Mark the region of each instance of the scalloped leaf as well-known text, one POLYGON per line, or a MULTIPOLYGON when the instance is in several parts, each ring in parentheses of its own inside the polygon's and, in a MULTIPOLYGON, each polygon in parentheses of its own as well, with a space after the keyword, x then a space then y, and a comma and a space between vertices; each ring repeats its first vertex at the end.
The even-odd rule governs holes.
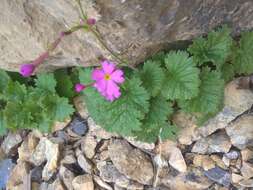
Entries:
POLYGON ((199 69, 194 65, 192 60, 188 55, 186 52, 179 51, 177 52, 172 52, 166 55, 165 60, 165 62, 167 70, 166 75, 165 84, 162 91, 163 95, 168 99, 173 100, 179 99, 183 100, 192 98, 198 95, 200 82, 199 77, 199 69))

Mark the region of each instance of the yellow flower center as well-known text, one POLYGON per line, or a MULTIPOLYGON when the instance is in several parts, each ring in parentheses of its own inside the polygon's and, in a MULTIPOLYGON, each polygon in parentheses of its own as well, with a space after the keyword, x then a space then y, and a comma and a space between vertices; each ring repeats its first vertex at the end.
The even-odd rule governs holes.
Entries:
POLYGON ((111 76, 109 74, 105 74, 104 79, 106 80, 110 80, 111 76))

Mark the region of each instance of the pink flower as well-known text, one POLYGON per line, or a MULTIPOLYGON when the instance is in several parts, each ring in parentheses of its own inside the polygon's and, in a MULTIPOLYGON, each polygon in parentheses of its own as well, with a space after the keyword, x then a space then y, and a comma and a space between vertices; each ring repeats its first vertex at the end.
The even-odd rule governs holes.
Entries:
POLYGON ((83 91, 86 87, 86 86, 80 83, 79 83, 75 85, 75 91, 79 93, 79 92, 83 91))
POLYGON ((96 19, 92 18, 88 18, 87 20, 87 24, 90 25, 95 25, 96 21, 96 19))
POLYGON ((31 64, 23 64, 22 66, 21 64, 20 70, 20 74, 24 77, 28 77, 32 75, 35 69, 35 65, 31 64))
POLYGON ((108 100, 111 101, 113 101, 121 96, 120 88, 119 88, 118 84, 120 84, 124 82, 124 74, 122 70, 118 69, 116 69, 116 66, 112 63, 107 60, 103 60, 101 64, 102 64, 102 68, 96 68, 92 73, 92 79, 96 81, 94 85, 93 85, 100 93, 103 96, 108 100))

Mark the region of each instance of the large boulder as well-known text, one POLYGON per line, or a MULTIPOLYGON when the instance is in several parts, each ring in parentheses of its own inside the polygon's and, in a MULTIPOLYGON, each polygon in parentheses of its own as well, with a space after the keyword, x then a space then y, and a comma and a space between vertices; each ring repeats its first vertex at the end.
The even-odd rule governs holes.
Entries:
MULTIPOLYGON (((139 63, 149 56, 171 43, 182 40, 189 40, 206 32, 219 25, 226 23, 232 27, 235 35, 244 30, 253 29, 253 0, 140 0, 82 0, 83 5, 89 17, 94 17, 98 20, 97 27, 102 39, 108 46, 111 49, 118 53, 124 53, 123 57, 128 59, 131 64, 139 63)), ((47 48, 49 43, 53 41, 58 35, 60 31, 64 30, 71 26, 75 25, 79 20, 78 8, 74 0, 1 0, 0 11, 0 48, 1 52, 0 61, 0 68, 11 70, 18 70, 20 64, 31 61, 47 48)), ((92 35, 79 31, 72 35, 67 37, 50 57, 45 65, 49 68, 64 67, 80 65, 87 66, 97 64, 98 57, 108 57, 109 55, 92 35)))

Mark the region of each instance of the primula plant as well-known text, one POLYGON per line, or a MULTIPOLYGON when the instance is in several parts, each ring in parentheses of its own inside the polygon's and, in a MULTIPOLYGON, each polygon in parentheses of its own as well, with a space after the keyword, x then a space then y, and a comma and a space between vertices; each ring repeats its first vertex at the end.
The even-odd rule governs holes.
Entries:
POLYGON ((88 18, 83 11, 80 1, 77 1, 81 11, 81 24, 61 33, 48 49, 31 63, 22 65, 20 69, 20 74, 30 82, 21 83, 13 79, 5 72, 1 71, 0 86, 1 90, 0 99, 0 129, 3 133, 7 128, 11 130, 22 128, 37 128, 49 133, 55 121, 62 121, 71 115, 74 111, 70 103, 73 97, 78 94, 83 97, 91 117, 100 125, 108 131, 124 136, 130 136, 142 141, 153 142, 159 139, 175 138, 178 129, 172 122, 171 118, 174 112, 180 110, 194 115, 198 119, 200 127, 208 118, 215 116, 223 107, 224 85, 237 76, 253 73, 253 32, 247 32, 243 33, 239 42, 232 39, 230 29, 225 26, 211 32, 205 37, 199 37, 185 50, 174 50, 167 52, 161 52, 148 59, 142 64, 134 68, 107 47, 96 30, 96 19, 88 18), (39 74, 34 80, 29 78, 40 64, 44 62, 65 37, 80 29, 92 33, 106 50, 110 52, 114 61, 107 59, 103 59, 96 68, 75 68, 71 70, 63 70, 57 71, 53 74, 39 74))

